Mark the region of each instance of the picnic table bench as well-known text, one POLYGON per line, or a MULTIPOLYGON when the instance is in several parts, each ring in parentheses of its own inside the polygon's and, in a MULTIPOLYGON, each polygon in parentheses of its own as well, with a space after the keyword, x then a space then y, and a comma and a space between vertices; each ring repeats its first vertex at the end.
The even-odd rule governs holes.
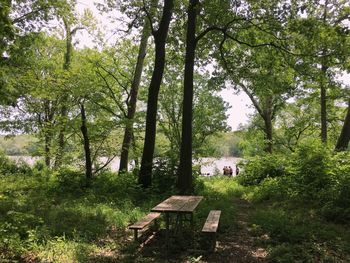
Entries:
MULTIPOLYGON (((191 227, 193 230, 193 215, 194 211, 203 198, 203 196, 181 196, 175 195, 170 197, 151 209, 152 212, 164 213, 166 222, 166 246, 168 247, 169 242, 170 222, 170 214, 175 214, 179 217, 181 222, 182 220, 182 215, 189 214, 190 218, 191 227)), ((179 223, 181 227, 182 222, 179 223)))
POLYGON ((161 214, 162 213, 152 212, 151 212, 141 219, 135 223, 129 226, 129 229, 133 229, 134 231, 134 241, 137 241, 138 239, 138 231, 143 229, 147 226, 154 220, 158 218, 161 214))
POLYGON ((209 213, 205 223, 202 229, 202 232, 205 233, 210 233, 213 235, 210 239, 211 247, 211 249, 215 249, 216 241, 216 235, 219 224, 219 223, 221 212, 220 210, 211 210, 209 213))

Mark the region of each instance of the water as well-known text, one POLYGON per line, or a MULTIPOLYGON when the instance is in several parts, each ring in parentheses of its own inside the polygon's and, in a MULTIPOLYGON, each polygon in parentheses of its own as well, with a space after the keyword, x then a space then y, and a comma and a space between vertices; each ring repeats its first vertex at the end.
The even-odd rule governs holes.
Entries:
POLYGON ((236 167, 236 166, 239 162, 243 160, 242 158, 232 157, 223 157, 221 158, 201 158, 199 161, 200 166, 201 170, 201 174, 205 176, 210 176, 218 174, 223 174, 223 168, 226 166, 231 166, 234 172, 236 167))
MULTIPOLYGON (((200 171, 202 175, 207 176, 211 176, 217 174, 223 174, 223 170, 224 166, 231 166, 235 172, 236 165, 243 160, 242 158, 232 157, 224 157, 222 158, 201 158, 195 162, 200 166, 200 171)), ((20 156, 9 156, 9 158, 18 162, 22 161, 27 163, 31 166, 33 166, 35 162, 41 159, 40 157, 20 156)), ((116 173, 119 169, 119 163, 120 159, 116 157, 109 165, 110 169, 116 173)), ((129 165, 129 169, 133 169, 135 163, 131 162, 129 165)), ((101 162, 104 163, 108 158, 101 158, 101 162)))

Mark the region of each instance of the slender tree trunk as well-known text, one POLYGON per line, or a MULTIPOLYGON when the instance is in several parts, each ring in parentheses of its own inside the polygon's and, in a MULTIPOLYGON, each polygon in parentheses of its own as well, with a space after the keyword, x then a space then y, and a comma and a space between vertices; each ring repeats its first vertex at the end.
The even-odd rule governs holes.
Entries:
POLYGON ((156 122, 157 108, 158 96, 164 70, 165 62, 165 55, 166 51, 165 48, 166 40, 173 10, 173 0, 165 0, 164 4, 162 17, 157 31, 152 32, 155 40, 155 59, 154 68, 149 88, 147 105, 146 124, 145 138, 141 163, 141 166, 139 174, 139 183, 144 187, 150 186, 152 179, 152 171, 154 150, 155 146, 156 130, 156 122))
POLYGON ((349 98, 348 105, 347 113, 346 115, 342 129, 335 148, 336 151, 345 151, 348 147, 350 139, 350 100, 349 98))
MULTIPOLYGON (((320 108, 321 114, 320 118, 321 124, 321 140, 323 143, 327 143, 327 89, 326 85, 327 79, 327 73, 328 67, 326 66, 325 59, 326 61, 325 57, 322 62, 321 69, 321 75, 320 96, 320 104, 321 110, 320 108)), ((324 6, 323 19, 323 23, 327 25, 328 5, 328 0, 325 0, 324 6)), ((325 56, 326 52, 326 51, 325 47, 322 51, 322 55, 325 56)))
POLYGON ((266 142, 265 149, 266 152, 271 153, 273 152, 273 128, 272 121, 271 117, 267 115, 268 116, 264 116, 265 132, 265 138, 266 142))
POLYGON ((266 139, 265 146, 265 151, 269 153, 272 153, 273 151, 273 125, 272 120, 273 102, 273 98, 272 96, 268 96, 265 100, 265 110, 264 108, 262 117, 264 121, 265 129, 265 141, 266 139))
POLYGON ((51 138, 49 134, 45 134, 45 165, 48 167, 50 167, 51 163, 51 138))
MULTIPOLYGON (((147 43, 149 38, 151 34, 149 20, 145 17, 144 24, 140 43, 138 56, 130 92, 130 99, 128 103, 127 117, 122 146, 120 158, 119 172, 126 171, 128 170, 129 151, 132 138, 133 138, 133 130, 134 118, 136 110, 138 92, 142 74, 145 56, 146 56, 147 47, 147 43)), ((159 0, 154 0, 152 5, 156 5, 159 0)))
POLYGON ((326 79, 326 75, 327 67, 324 65, 323 64, 321 69, 322 73, 322 79, 320 89, 320 95, 321 115, 321 138, 322 142, 326 143, 327 141, 327 96, 326 79))
POLYGON ((90 187, 92 176, 92 168, 91 153, 90 144, 87 125, 86 114, 85 109, 83 101, 80 106, 81 118, 81 130, 83 137, 84 144, 85 162, 86 185, 90 187))
MULTIPOLYGON (((67 103, 68 99, 68 95, 67 94, 63 94, 61 104, 61 110, 60 114, 61 120, 61 125, 59 133, 58 144, 58 150, 56 158, 55 165, 57 167, 61 166, 62 162, 65 144, 65 136, 66 126, 68 111, 67 103)), ((72 37, 71 30, 69 22, 65 19, 63 19, 65 27, 66 35, 66 52, 65 52, 63 68, 66 72, 70 69, 72 53, 73 48, 72 41, 72 37)))
POLYGON ((45 146, 45 163, 47 167, 51 167, 51 153, 52 149, 51 149, 53 137, 53 121, 55 113, 54 107, 52 105, 52 101, 48 100, 44 100, 45 116, 44 130, 45 146))
POLYGON ((183 105, 182 128, 181 146, 180 155, 180 162, 178 172, 178 180, 177 184, 178 188, 182 194, 189 193, 193 191, 192 172, 192 122, 193 114, 192 116, 193 104, 193 81, 194 67, 195 55, 196 41, 195 37, 196 31, 196 22, 197 12, 196 8, 198 7, 199 0, 190 0, 188 11, 188 19, 186 41, 185 69, 184 72, 184 84, 183 105))

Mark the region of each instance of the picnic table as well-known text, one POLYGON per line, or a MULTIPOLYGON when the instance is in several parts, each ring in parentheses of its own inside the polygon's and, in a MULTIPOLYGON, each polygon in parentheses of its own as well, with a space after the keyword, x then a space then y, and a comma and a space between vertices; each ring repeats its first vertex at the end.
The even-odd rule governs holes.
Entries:
POLYGON ((194 211, 203 198, 203 196, 180 196, 174 195, 163 201, 150 210, 153 212, 165 213, 166 225, 166 245, 168 246, 169 233, 170 229, 170 214, 176 214, 180 219, 180 226, 182 223, 182 215, 186 214, 190 214, 190 219, 192 230, 193 228, 193 215, 194 211))

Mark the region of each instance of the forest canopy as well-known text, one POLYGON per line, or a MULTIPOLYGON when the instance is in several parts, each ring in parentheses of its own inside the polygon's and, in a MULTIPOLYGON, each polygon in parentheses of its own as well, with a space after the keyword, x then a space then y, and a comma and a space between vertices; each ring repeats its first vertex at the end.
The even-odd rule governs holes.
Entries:
MULTIPOLYGON (((200 195, 205 197, 195 227, 210 209, 221 209, 223 213, 221 236, 223 241, 232 240, 233 229, 246 219, 247 223, 239 227, 238 247, 263 246, 264 257, 272 262, 349 262, 350 179, 349 152, 350 128, 350 2, 346 0, 131 0, 98 0, 92 10, 80 8, 95 1, 58 0, 1 0, 0 5, 0 133, 0 212, 0 260, 8 262, 117 262, 119 255, 133 250, 136 255, 124 255, 125 262, 134 262, 141 252, 131 245, 126 234, 126 227, 140 218, 154 205, 170 195, 200 195), (228 123, 229 99, 221 96, 223 90, 229 90, 232 95, 246 94, 254 110, 246 124, 233 131, 228 123), (235 163, 237 177, 220 177, 221 170, 206 179, 201 172, 202 157, 241 157, 242 163, 235 163), (6 155, 30 155, 38 160, 33 166, 12 161, 6 155), (119 160, 119 172, 109 170, 112 160, 119 160), (114 239, 128 245, 128 249, 114 243, 114 239), (253 240, 259 240, 260 244, 252 246, 253 240)), ((201 256, 187 258, 185 262, 200 262, 201 256)), ((149 262, 156 262, 163 256, 154 254, 149 262)))

